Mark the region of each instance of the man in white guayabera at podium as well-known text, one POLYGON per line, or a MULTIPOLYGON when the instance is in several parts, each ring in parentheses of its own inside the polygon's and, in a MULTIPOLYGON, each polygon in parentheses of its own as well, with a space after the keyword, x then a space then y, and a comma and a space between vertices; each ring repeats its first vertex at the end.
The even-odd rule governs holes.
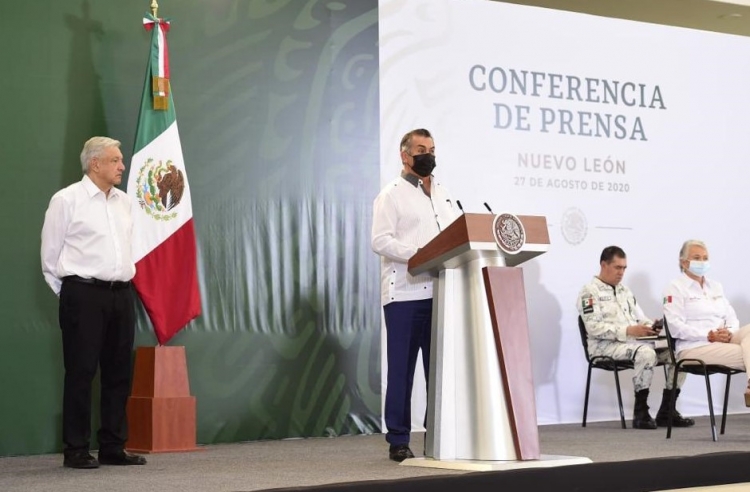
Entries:
POLYGON ((411 424, 411 396, 417 357, 421 348, 425 375, 429 375, 429 359, 432 311, 432 277, 428 274, 410 275, 407 270, 407 262, 414 254, 442 231, 457 217, 448 192, 431 174, 436 166, 434 142, 429 130, 415 129, 405 134, 400 143, 401 175, 386 185, 374 201, 372 233, 372 248, 381 258, 381 295, 387 333, 387 385, 385 403, 386 440, 390 444, 389 459, 399 462, 414 456, 409 447, 411 424))
MULTIPOLYGON (((659 426, 668 426, 670 398, 674 367, 670 364, 661 404, 655 420, 650 416, 647 402, 655 365, 659 361, 669 363, 669 354, 667 350, 656 351, 652 342, 636 340, 640 337, 655 336, 657 332, 652 321, 646 317, 629 288, 621 284, 627 265, 626 253, 618 246, 609 246, 602 251, 600 258, 600 273, 588 284, 583 287, 579 295, 577 306, 588 335, 588 351, 590 356, 609 356, 617 360, 626 360, 634 362, 633 384, 635 392, 634 412, 632 426, 637 429, 655 429, 659 426)), ((694 421, 681 415, 675 410, 673 414, 673 427, 688 427, 694 425, 694 421)), ((686 376, 682 373, 677 376, 677 396, 686 376)))

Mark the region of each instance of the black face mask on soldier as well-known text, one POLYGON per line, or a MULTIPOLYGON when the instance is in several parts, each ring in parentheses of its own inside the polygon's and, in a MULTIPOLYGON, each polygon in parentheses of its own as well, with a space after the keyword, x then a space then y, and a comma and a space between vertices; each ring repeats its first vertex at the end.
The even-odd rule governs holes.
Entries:
POLYGON ((435 156, 427 152, 426 154, 413 155, 413 161, 412 169, 415 173, 422 177, 426 177, 430 175, 436 166, 435 160, 435 156))

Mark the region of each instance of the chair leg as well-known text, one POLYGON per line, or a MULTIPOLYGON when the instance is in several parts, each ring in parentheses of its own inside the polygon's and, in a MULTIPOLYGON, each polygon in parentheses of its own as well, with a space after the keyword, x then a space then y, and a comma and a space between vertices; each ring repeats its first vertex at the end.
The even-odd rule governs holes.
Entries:
POLYGON ((667 439, 671 438, 672 427, 673 423, 673 417, 676 404, 676 396, 678 373, 679 373, 678 368, 675 368, 674 373, 673 382, 670 397, 670 402, 668 418, 667 439))
POLYGON ((627 428, 625 420, 622 400, 620 383, 619 380, 619 370, 613 370, 616 384, 616 386, 619 408, 621 420, 621 425, 623 429, 627 428))
POLYGON ((726 383, 724 399, 721 425, 720 434, 724 435, 725 431, 726 417, 728 404, 728 400, 730 389, 731 375, 727 373, 726 378, 726 383))
POLYGON ((708 374, 704 374, 706 384, 707 396, 709 410, 712 438, 714 442, 718 441, 718 438, 716 426, 714 413, 710 383, 710 379, 708 374))
POLYGON ((587 411, 589 400, 589 395, 591 379, 592 370, 592 366, 590 364, 588 368, 588 373, 586 385, 585 396, 584 407, 583 414, 582 427, 586 427, 587 417, 587 411))

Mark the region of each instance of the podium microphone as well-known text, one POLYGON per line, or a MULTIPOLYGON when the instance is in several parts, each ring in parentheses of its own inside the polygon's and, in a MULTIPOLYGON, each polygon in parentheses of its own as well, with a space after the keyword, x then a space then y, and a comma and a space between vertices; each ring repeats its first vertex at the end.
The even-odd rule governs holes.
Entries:
POLYGON ((456 200, 456 203, 458 207, 462 213, 463 214, 465 213, 460 201, 461 200, 456 200))
POLYGON ((494 213, 490 207, 487 203, 488 202, 484 202, 483 204, 488 211, 492 214, 494 215, 494 213))

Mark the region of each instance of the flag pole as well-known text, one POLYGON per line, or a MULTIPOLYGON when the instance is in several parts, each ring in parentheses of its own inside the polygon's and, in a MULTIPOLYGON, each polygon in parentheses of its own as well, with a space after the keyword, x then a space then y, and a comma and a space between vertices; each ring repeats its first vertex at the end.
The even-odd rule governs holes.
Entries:
MULTIPOLYGON (((185 346, 162 346, 162 338, 157 334, 158 345, 154 347, 136 347, 131 391, 127 405, 129 432, 126 449, 143 453, 158 453, 199 450, 196 444, 196 398, 190 395, 185 346)), ((181 192, 188 186, 184 176, 184 166, 174 110, 168 103, 170 97, 166 34, 169 25, 168 20, 157 18, 158 0, 150 0, 151 19, 145 13, 144 26, 152 35, 150 54, 136 134, 136 141, 131 169, 140 169, 139 176, 143 174, 153 160, 167 161, 168 166, 174 158, 183 169, 178 171, 173 164, 169 173, 179 172, 181 192), (168 150, 156 156, 154 148, 142 153, 147 144, 161 138, 168 150), (165 103, 156 108, 150 100, 158 97, 165 103), (174 123, 174 133, 167 137, 167 130, 174 123), (163 51, 164 61, 160 60, 158 51, 163 51), (142 121, 150 120, 152 124, 142 125, 142 121)), ((160 256, 151 256, 150 260, 137 260, 134 284, 138 291, 138 272, 158 266, 160 256)), ((141 186, 135 173, 130 175, 135 180, 128 183, 128 193, 136 199, 141 186)), ((164 326, 171 326, 162 319, 162 332, 166 343, 178 330, 164 332, 164 326)), ((191 207, 187 199, 182 206, 189 206, 189 233, 193 234, 191 207)), ((142 214, 142 204, 134 202, 134 214, 142 214)), ((147 254, 165 255, 166 249, 157 248, 147 254)), ((194 236, 189 236, 190 241, 180 240, 183 247, 191 241, 194 247, 194 236)), ((135 223, 144 228, 154 225, 143 221, 135 223)), ((190 297, 189 304, 200 303, 199 297, 190 297)), ((194 305, 190 320, 200 311, 194 305)), ((157 325, 149 312, 154 329, 158 332, 157 325)), ((180 232, 176 232, 168 238, 173 239, 180 232)), ((167 173, 164 168, 158 173, 167 173)), ((196 283, 194 287, 199 296, 196 283)))

